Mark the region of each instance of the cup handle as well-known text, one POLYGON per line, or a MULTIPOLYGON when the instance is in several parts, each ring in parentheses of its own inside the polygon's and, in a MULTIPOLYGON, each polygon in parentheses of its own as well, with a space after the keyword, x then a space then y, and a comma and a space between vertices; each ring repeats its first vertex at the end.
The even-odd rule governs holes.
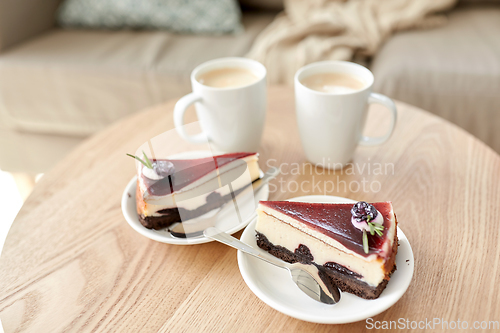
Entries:
POLYGON ((388 140, 392 133, 394 129, 397 118, 397 109, 395 103, 391 99, 384 95, 376 93, 371 93, 368 100, 368 104, 376 103, 380 104, 384 106, 390 110, 392 118, 389 130, 385 135, 378 137, 372 137, 362 136, 360 140, 359 144, 365 146, 372 146, 379 145, 383 143, 388 140))
POLYGON ((202 132, 198 134, 194 135, 188 135, 185 130, 184 125, 184 116, 186 111, 189 106, 196 102, 199 102, 203 99, 198 95, 193 92, 187 95, 186 95, 179 99, 175 106, 174 111, 174 123, 178 134, 185 140, 192 143, 197 144, 202 144, 207 142, 206 134, 202 132))

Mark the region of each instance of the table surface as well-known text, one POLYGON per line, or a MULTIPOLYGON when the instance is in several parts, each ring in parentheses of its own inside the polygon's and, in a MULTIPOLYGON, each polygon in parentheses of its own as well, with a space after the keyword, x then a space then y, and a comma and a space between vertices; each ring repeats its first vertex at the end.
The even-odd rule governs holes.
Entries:
MULTIPOLYGON (((274 310, 255 296, 246 285, 239 273, 235 250, 215 242, 188 246, 167 245, 150 240, 136 233, 123 218, 120 205, 121 193, 135 173, 135 165, 125 153, 131 152, 152 137, 172 128, 174 100, 124 119, 87 140, 41 179, 21 210, 10 231, 0 261, 0 318, 6 332, 109 331, 127 332, 172 331, 303 331, 359 332, 367 325, 364 321, 343 325, 321 325, 297 320, 274 310)), ((415 271, 412 282, 404 296, 394 306, 372 319, 379 321, 405 319, 417 321, 438 318, 449 321, 480 321, 500 320, 500 254, 498 221, 500 214, 500 157, 477 139, 446 121, 409 105, 398 103, 398 122, 392 138, 379 147, 358 147, 353 160, 354 164, 332 174, 310 173, 300 144, 294 111, 293 92, 290 88, 272 87, 269 91, 269 107, 260 153, 261 168, 282 164, 284 174, 272 182, 276 190, 269 196, 272 201, 310 194, 329 194, 369 201, 392 201, 400 224, 412 246, 415 258, 415 271), (371 186, 373 191, 358 190, 356 185, 331 188, 332 181, 371 186), (315 178, 316 188, 311 182, 315 178)), ((367 131, 383 131, 386 124, 382 108, 370 111, 367 131)))

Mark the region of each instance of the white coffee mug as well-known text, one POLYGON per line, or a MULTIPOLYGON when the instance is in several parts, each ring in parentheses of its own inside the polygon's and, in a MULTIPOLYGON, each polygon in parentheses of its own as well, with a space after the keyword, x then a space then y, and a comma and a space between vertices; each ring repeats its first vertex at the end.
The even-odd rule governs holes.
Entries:
POLYGON ((355 63, 340 61, 325 61, 311 64, 303 67, 297 71, 294 78, 296 111, 300 137, 307 159, 314 164, 333 169, 340 168, 350 161, 358 144, 368 146, 378 145, 388 140, 393 131, 397 116, 397 110, 393 101, 386 96, 372 92, 372 87, 374 80, 373 74, 366 68, 355 63), (323 92, 311 89, 305 86, 301 81, 308 76, 321 73, 331 73, 348 74, 359 80, 364 84, 361 89, 343 93, 323 92), (390 109, 391 122, 387 133, 380 137, 367 137, 362 134, 366 119, 369 103, 379 103, 390 109))
POLYGON ((207 139, 217 150, 227 152, 253 152, 258 150, 260 143, 265 119, 267 103, 266 76, 266 69, 260 62, 245 58, 230 57, 217 59, 203 63, 195 68, 191 74, 191 82, 193 92, 183 97, 176 103, 174 111, 174 121, 177 132, 186 141, 197 144, 207 143, 207 139), (241 68, 249 70, 257 77, 257 81, 243 86, 221 88, 204 85, 198 81, 199 76, 207 72, 225 68, 241 68), (187 135, 184 126, 184 116, 187 109, 194 102, 202 133, 194 135, 187 135))

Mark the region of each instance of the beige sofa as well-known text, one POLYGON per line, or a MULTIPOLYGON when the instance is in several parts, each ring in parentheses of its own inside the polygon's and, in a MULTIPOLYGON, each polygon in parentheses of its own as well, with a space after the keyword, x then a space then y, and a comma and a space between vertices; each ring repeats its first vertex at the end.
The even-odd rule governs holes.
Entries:
MULTIPOLYGON (((45 171, 83 139, 122 117, 147 107, 181 95, 190 90, 189 73, 196 65, 210 59, 226 56, 244 56, 256 37, 274 18, 276 11, 244 11, 243 18, 245 32, 239 35, 211 36, 178 35, 162 31, 107 31, 62 30, 55 27, 54 16, 59 0, 8 0, 0 2, 0 169, 8 171, 36 173, 45 171)), ((392 37, 373 60, 372 68, 376 77, 376 90, 397 99, 417 105, 457 123, 500 151, 500 137, 493 128, 500 120, 497 106, 500 102, 500 41, 495 36, 500 33, 500 7, 474 5, 456 9, 450 15, 450 25, 433 30, 404 32, 392 37)))

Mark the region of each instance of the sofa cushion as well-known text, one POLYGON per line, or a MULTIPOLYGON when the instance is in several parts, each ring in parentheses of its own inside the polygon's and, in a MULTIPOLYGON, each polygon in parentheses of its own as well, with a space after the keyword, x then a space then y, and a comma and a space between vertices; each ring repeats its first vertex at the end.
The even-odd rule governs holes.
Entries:
POLYGON ((373 61, 372 68, 375 78, 374 90, 394 98, 420 107, 451 121, 465 129, 495 149, 500 153, 500 132, 497 127, 500 122, 500 37, 500 6, 469 6, 450 12, 448 25, 430 30, 402 32, 391 38, 383 47, 373 61))
POLYGON ((25 173, 33 175, 46 172, 57 162, 82 142, 82 138, 55 135, 49 134, 41 134, 0 129, 0 170, 11 172, 25 173))
POLYGON ((189 74, 196 65, 211 59, 228 56, 243 56, 249 49, 255 38, 274 19, 272 14, 248 14, 243 16, 245 32, 237 36, 212 36, 178 35, 165 32, 152 32, 122 31, 116 32, 55 30, 0 55, 0 131, 7 127, 13 130, 62 135, 86 136, 104 127, 119 118, 148 106, 185 94, 190 90, 189 74))

